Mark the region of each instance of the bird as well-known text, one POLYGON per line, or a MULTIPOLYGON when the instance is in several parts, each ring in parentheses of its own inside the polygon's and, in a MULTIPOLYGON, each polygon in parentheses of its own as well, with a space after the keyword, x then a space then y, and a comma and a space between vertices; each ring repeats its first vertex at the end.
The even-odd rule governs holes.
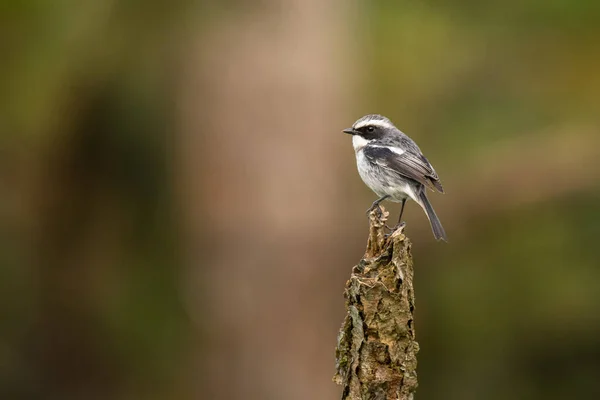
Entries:
POLYGON ((426 189, 444 193, 444 189, 436 172, 431 164, 414 141, 394 125, 388 118, 378 114, 368 114, 358 119, 351 128, 343 129, 344 133, 352 135, 352 142, 355 152, 358 172, 364 183, 379 197, 366 212, 368 213, 377 208, 382 201, 387 200, 402 204, 397 227, 403 225, 401 221, 406 200, 410 198, 418 204, 424 211, 429 220, 435 239, 447 241, 446 233, 427 196, 426 189))

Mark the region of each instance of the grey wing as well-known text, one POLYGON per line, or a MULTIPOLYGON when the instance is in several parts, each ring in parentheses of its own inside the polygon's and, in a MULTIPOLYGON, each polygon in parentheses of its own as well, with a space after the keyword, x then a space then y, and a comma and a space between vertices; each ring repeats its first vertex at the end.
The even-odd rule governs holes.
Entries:
POLYGON ((385 146, 366 146, 363 150, 366 158, 371 162, 387 170, 395 172, 405 177, 416 181, 433 190, 436 189, 440 192, 445 193, 437 174, 427 159, 421 154, 417 154, 410 151, 396 152, 385 146))

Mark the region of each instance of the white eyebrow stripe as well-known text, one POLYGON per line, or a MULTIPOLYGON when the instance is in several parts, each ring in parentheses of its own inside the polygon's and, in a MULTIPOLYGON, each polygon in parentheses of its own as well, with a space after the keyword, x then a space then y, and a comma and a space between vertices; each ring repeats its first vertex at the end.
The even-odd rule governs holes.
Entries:
POLYGON ((397 147, 381 145, 370 145, 371 147, 384 148, 388 149, 389 150, 398 155, 401 155, 405 153, 405 150, 401 149, 397 147))
POLYGON ((385 128, 390 128, 394 127, 394 125, 384 120, 366 120, 358 123, 354 126, 354 129, 359 129, 366 126, 379 126, 385 128))

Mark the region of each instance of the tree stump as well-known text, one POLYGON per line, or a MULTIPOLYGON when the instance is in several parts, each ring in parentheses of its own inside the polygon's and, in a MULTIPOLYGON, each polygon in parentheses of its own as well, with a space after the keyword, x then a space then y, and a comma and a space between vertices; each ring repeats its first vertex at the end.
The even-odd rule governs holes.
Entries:
POLYGON ((347 314, 338 335, 336 354, 336 374, 333 381, 343 386, 342 400, 412 400, 417 387, 416 357, 419 347, 415 339, 415 332, 413 320, 414 306, 413 273, 413 264, 410 241, 404 234, 404 226, 400 227, 389 235, 385 235, 385 223, 389 214, 381 207, 369 212, 370 229, 366 252, 361 261, 353 268, 351 276, 346 285, 345 293, 347 314))

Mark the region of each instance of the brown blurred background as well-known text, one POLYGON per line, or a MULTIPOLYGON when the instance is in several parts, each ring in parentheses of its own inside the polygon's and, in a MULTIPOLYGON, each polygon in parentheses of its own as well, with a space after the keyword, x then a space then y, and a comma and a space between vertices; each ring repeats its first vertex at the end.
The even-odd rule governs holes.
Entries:
MULTIPOLYGON (((383 113, 415 139, 436 168, 448 193, 431 197, 451 242, 435 243, 423 213, 411 202, 405 212, 416 265, 417 331, 420 346, 418 399, 591 399, 600 397, 600 136, 600 3, 593 1, 539 0, 492 2, 292 0, 233 1, 2 0, 0 12, 0 399, 336 399, 341 391, 333 384, 335 340, 344 314, 342 291, 351 269, 363 253, 367 232, 365 210, 376 197, 359 180, 350 139, 340 131, 365 113, 383 113)), ((399 206, 387 205, 395 219, 399 206)))

